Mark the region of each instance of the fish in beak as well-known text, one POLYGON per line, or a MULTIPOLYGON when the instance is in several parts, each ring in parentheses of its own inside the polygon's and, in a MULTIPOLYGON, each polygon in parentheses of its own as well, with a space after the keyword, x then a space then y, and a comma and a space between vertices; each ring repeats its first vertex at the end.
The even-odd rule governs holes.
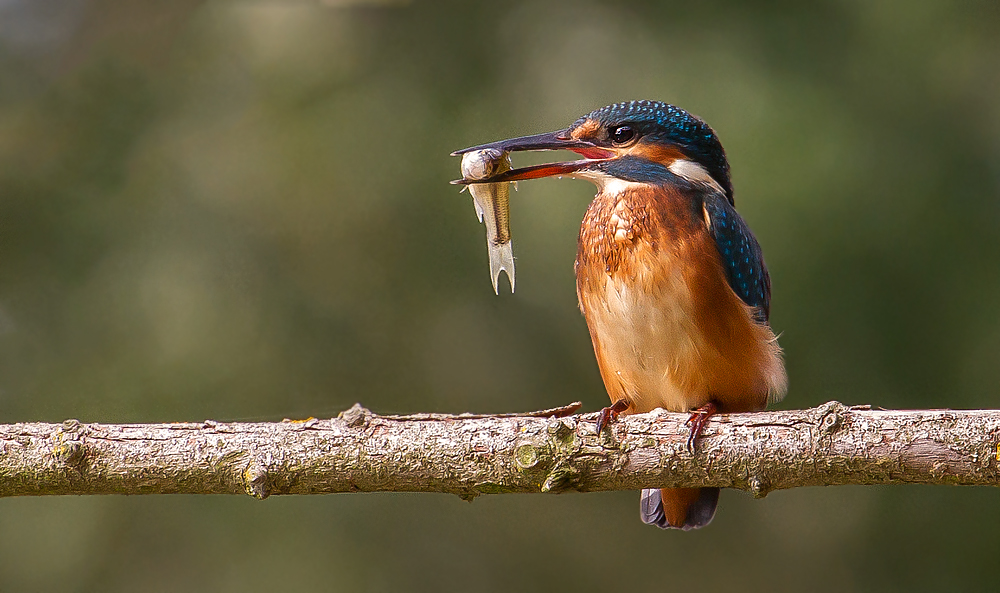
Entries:
POLYGON ((474 151, 497 150, 503 153, 522 151, 553 150, 569 150, 577 153, 585 158, 572 161, 549 163, 508 170, 484 179, 464 179, 452 181, 452 184, 468 185, 470 184, 508 182, 562 175, 569 175, 588 168, 595 164, 616 157, 615 153, 589 142, 575 138, 570 133, 570 128, 558 131, 498 141, 455 151, 451 156, 459 156, 474 151))

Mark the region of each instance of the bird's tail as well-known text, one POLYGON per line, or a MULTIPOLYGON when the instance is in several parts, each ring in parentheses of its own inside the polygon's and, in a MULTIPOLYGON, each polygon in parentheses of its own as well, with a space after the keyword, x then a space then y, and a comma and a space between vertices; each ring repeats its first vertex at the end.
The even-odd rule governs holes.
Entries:
POLYGON ((641 518, 644 523, 655 525, 664 529, 676 529, 689 530, 704 527, 711 522, 716 511, 720 492, 720 488, 673 488, 671 489, 644 489, 641 496, 640 507, 641 518))

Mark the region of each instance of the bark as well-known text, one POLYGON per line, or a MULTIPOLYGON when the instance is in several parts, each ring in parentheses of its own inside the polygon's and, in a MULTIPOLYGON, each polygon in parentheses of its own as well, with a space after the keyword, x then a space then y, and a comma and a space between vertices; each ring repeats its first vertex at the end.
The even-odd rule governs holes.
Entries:
POLYGON ((571 415, 580 404, 524 415, 448 415, 378 416, 357 405, 333 419, 264 423, 82 424, 72 419, 61 424, 26 423, 0 426, 0 496, 71 494, 247 494, 261 499, 270 495, 384 491, 453 493, 467 499, 492 493, 632 490, 649 487, 717 486, 747 490, 760 497, 775 489, 822 485, 923 483, 934 484, 1000 485, 1000 410, 887 411, 829 403, 813 409, 713 416, 692 454, 686 448, 686 415, 660 411, 621 418, 597 435, 594 414, 571 415))

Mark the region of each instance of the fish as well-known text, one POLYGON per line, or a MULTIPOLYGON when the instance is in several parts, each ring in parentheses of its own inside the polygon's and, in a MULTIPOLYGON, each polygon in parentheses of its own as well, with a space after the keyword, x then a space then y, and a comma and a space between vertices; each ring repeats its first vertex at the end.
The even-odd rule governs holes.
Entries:
MULTIPOLYGON (((494 292, 498 295, 498 281, 501 270, 506 273, 513 293, 515 284, 514 260, 509 222, 509 200, 510 182, 470 184, 468 186, 480 222, 485 224, 491 276, 494 292)), ((464 181, 473 181, 494 176, 511 169, 510 153, 492 147, 463 154, 461 169, 464 181)))

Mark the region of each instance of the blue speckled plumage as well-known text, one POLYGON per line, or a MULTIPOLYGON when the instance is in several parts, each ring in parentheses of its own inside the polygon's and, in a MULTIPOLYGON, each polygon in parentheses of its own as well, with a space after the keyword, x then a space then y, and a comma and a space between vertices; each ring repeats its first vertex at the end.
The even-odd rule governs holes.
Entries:
POLYGON ((717 193, 711 193, 704 198, 704 206, 711 223, 710 232, 717 246, 729 285, 744 303, 757 309, 755 319, 761 323, 767 323, 769 318, 770 281, 759 243, 749 229, 745 222, 730 203, 717 193))
POLYGON ((638 100, 613 104, 593 111, 577 120, 574 127, 589 119, 597 121, 606 126, 613 125, 632 124, 640 133, 665 144, 677 145, 694 160, 705 166, 709 173, 722 187, 729 202, 733 205, 734 199, 727 158, 721 143, 712 128, 701 119, 678 107, 659 101, 638 100))

